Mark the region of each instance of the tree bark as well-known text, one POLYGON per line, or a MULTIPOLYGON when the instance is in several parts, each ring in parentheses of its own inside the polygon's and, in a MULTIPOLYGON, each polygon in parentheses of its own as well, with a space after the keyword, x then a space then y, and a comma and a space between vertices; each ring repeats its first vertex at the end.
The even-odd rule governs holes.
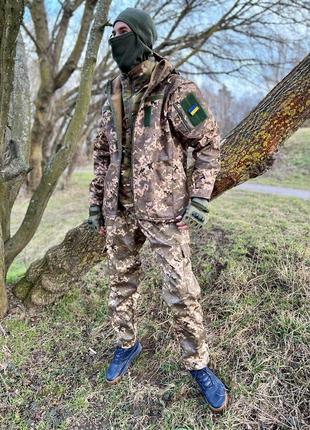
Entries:
POLYGON ((43 305, 54 302, 57 298, 70 290, 72 284, 80 281, 82 275, 88 271, 90 267, 101 261, 105 253, 105 238, 97 234, 93 233, 85 222, 79 226, 69 231, 66 235, 62 243, 53 247, 48 250, 43 259, 37 260, 31 264, 26 274, 14 287, 13 291, 16 296, 23 300, 26 305, 31 306, 32 304, 39 305, 43 305), (71 271, 73 276, 68 276, 71 271))
POLYGON ((7 229, 6 216, 9 209, 9 202, 5 198, 7 186, 7 182, 14 177, 18 176, 25 171, 23 163, 19 163, 20 150, 18 152, 18 145, 12 141, 9 135, 12 130, 8 128, 9 117, 10 109, 12 105, 12 99, 14 76, 14 68, 17 38, 21 24, 24 8, 24 4, 23 0, 3 0, 0 5, 0 317, 4 316, 7 311, 8 306, 5 285, 5 279, 6 275, 5 266, 5 249, 4 244, 7 233, 7 229), (7 165, 8 162, 13 162, 14 167, 11 172, 8 172, 7 165), (12 147, 16 149, 15 153, 11 152, 12 147))
MULTIPOLYGON (((5 280, 7 269, 5 261, 5 245, 10 237, 10 227, 11 211, 15 200, 29 170, 26 160, 29 158, 30 144, 31 111, 30 100, 30 86, 26 64, 25 46, 20 32, 17 39, 15 63, 13 75, 14 77, 13 90, 11 94, 9 114, 7 121, 5 162, 0 175, 0 189, 1 233, 0 246, 3 247, 3 259, 0 266, 3 271, 4 280, 5 280)), ((1 293, 0 298, 0 315, 4 310, 5 296, 1 293)), ((4 281, 3 283, 3 289, 5 292, 4 281)))
POLYGON ((5 133, 9 111, 9 106, 11 94, 13 88, 14 62, 16 46, 16 41, 22 19, 24 7, 23 1, 21 0, 9 1, 5 0, 0 3, 0 51, 1 55, 0 60, 1 61, 0 66, 0 158, 1 162, 4 154, 5 138, 5 133))
MULTIPOLYGON (((303 61, 290 72, 222 142, 222 148, 221 171, 216 181, 212 197, 217 197, 225 191, 251 178, 257 177, 271 167, 276 153, 283 142, 309 117, 310 111, 310 54, 303 61)), ((76 282, 94 265, 105 258, 106 253, 105 238, 93 233, 85 222, 68 232, 62 243, 50 249, 43 258, 31 264, 26 274, 13 288, 14 294, 29 305, 42 305, 51 303, 70 289, 71 282, 76 282)), ((191 166, 189 172, 193 171, 191 166)))

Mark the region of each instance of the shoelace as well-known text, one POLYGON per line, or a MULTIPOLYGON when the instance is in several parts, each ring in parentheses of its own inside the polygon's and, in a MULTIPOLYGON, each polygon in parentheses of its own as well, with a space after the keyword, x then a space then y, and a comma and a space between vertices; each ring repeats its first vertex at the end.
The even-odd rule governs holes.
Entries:
POLYGON ((117 347, 114 353, 114 361, 119 362, 122 360, 124 355, 127 351, 127 349, 124 349, 120 347, 117 347))
POLYGON ((209 374, 207 369, 202 369, 198 372, 197 372, 195 376, 196 376, 197 381, 201 383, 207 387, 211 387, 213 384, 212 378, 211 378, 210 374, 209 374))
POLYGON ((118 362, 121 360, 124 352, 121 348, 117 347, 114 354, 114 360, 118 362))

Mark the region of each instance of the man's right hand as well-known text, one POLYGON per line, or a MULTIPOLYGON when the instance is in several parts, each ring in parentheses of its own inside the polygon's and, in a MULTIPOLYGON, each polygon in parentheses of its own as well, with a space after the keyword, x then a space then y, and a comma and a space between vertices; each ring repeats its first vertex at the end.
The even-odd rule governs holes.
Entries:
POLYGON ((89 208, 89 217, 87 221, 88 225, 94 230, 98 232, 101 236, 103 236, 107 233, 104 227, 105 222, 104 217, 102 214, 101 207, 97 205, 91 205, 89 208))

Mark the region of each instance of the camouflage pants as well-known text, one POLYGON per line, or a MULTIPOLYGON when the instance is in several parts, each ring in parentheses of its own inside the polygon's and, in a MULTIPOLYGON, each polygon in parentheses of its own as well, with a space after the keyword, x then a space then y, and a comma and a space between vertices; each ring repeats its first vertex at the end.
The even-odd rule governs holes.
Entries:
POLYGON ((137 300, 140 295, 139 291, 140 270, 141 262, 139 256, 139 252, 147 237, 150 243, 152 251, 156 254, 163 276, 162 297, 172 310, 175 333, 180 334, 183 364, 186 369, 199 369, 207 365, 209 358, 208 347, 206 343, 206 334, 203 322, 203 313, 199 301, 201 290, 197 280, 192 271, 190 256, 190 235, 188 230, 179 231, 175 223, 156 222, 137 219, 130 209, 119 209, 116 219, 111 222, 106 221, 106 241, 108 261, 109 283, 108 313, 112 326, 116 333, 118 346, 129 347, 133 345, 137 338, 137 329, 136 318, 137 300))

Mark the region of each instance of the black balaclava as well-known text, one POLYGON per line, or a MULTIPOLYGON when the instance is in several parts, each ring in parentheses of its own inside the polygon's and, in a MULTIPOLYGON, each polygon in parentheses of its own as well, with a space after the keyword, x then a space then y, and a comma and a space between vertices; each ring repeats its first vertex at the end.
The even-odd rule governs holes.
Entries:
POLYGON ((127 8, 117 16, 113 24, 113 27, 117 21, 121 21, 127 24, 131 28, 132 32, 127 32, 119 36, 109 38, 109 43, 111 47, 113 57, 122 73, 127 73, 136 65, 147 59, 153 52, 153 44, 157 38, 157 33, 152 18, 147 13, 142 10, 134 8, 127 8))

